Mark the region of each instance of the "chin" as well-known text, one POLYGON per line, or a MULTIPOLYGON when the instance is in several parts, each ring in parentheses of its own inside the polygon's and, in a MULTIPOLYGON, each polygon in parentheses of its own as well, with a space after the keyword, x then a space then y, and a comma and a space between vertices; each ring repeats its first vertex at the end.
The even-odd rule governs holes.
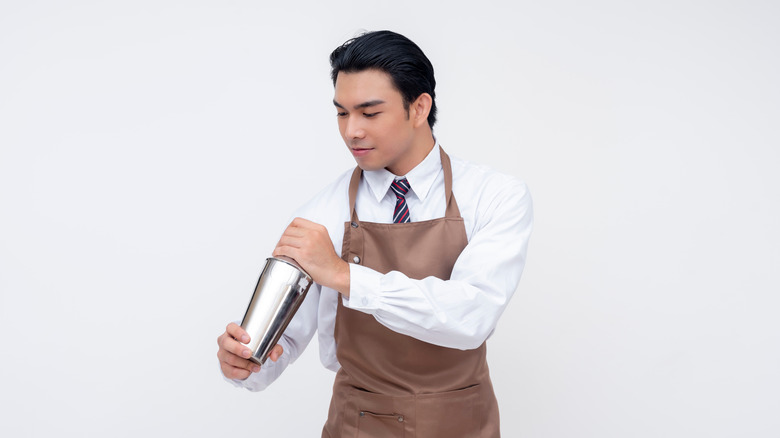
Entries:
POLYGON ((370 171, 379 170, 386 167, 379 163, 370 162, 367 160, 363 160, 356 158, 355 160, 357 165, 363 170, 366 171, 370 171))
POLYGON ((358 161, 357 164, 363 171, 372 171, 379 170, 383 168, 383 166, 379 166, 366 164, 362 164, 358 161))

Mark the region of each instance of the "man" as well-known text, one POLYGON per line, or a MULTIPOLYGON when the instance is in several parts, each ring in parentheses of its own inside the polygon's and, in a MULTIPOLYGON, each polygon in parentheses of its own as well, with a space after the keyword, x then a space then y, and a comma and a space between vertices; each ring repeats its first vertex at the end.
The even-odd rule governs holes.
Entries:
POLYGON ((258 391, 270 384, 301 353, 317 329, 322 364, 337 372, 324 437, 499 437, 498 408, 488 371, 485 344, 520 280, 532 224, 531 198, 523 182, 446 155, 431 132, 436 120, 435 83, 432 64, 415 43, 389 30, 364 34, 337 48, 331 55, 334 101, 341 135, 359 167, 342 175, 303 207, 282 235, 272 255, 293 257, 316 282, 263 369, 247 360, 249 335, 234 323, 218 339, 218 356, 223 374, 236 385, 258 391))

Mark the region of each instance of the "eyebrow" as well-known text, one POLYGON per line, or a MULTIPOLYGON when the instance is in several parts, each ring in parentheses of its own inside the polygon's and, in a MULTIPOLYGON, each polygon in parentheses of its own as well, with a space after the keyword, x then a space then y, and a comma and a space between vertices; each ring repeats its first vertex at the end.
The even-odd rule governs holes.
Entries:
MULTIPOLYGON (((354 109, 360 109, 374 106, 379 105, 385 103, 385 101, 377 99, 375 100, 367 101, 354 106, 354 109)), ((343 105, 339 104, 334 98, 333 103, 334 105, 339 108, 346 109, 343 105)))

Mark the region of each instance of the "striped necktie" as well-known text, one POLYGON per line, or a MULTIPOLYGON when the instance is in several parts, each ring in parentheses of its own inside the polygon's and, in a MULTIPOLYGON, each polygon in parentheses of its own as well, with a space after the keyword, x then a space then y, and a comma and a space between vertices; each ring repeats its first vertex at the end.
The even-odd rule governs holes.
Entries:
POLYGON ((391 188, 395 194, 397 200, 394 212, 393 219, 393 223, 406 223, 410 222, 409 210, 406 202, 405 195, 409 191, 410 187, 409 183, 406 178, 405 178, 392 182, 391 188))

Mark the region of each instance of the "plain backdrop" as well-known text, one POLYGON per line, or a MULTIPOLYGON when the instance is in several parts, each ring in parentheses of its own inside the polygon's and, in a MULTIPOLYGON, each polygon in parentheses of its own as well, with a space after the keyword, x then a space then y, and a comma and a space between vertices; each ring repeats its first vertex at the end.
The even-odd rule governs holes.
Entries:
POLYGON ((536 223, 523 280, 488 345, 492 376, 501 408, 503 437, 780 437, 780 327, 778 323, 780 246, 780 128, 780 5, 769 1, 592 1, 506 2, 341 1, 0 1, 0 433, 3 437, 274 436, 316 437, 325 419, 333 375, 319 364, 316 340, 268 391, 253 394, 223 382, 216 360, 216 339, 228 322, 242 316, 260 270, 293 210, 354 163, 338 135, 327 59, 331 50, 362 30, 392 29, 421 45, 436 67, 440 116, 435 133, 449 153, 523 178, 534 196, 536 223))

